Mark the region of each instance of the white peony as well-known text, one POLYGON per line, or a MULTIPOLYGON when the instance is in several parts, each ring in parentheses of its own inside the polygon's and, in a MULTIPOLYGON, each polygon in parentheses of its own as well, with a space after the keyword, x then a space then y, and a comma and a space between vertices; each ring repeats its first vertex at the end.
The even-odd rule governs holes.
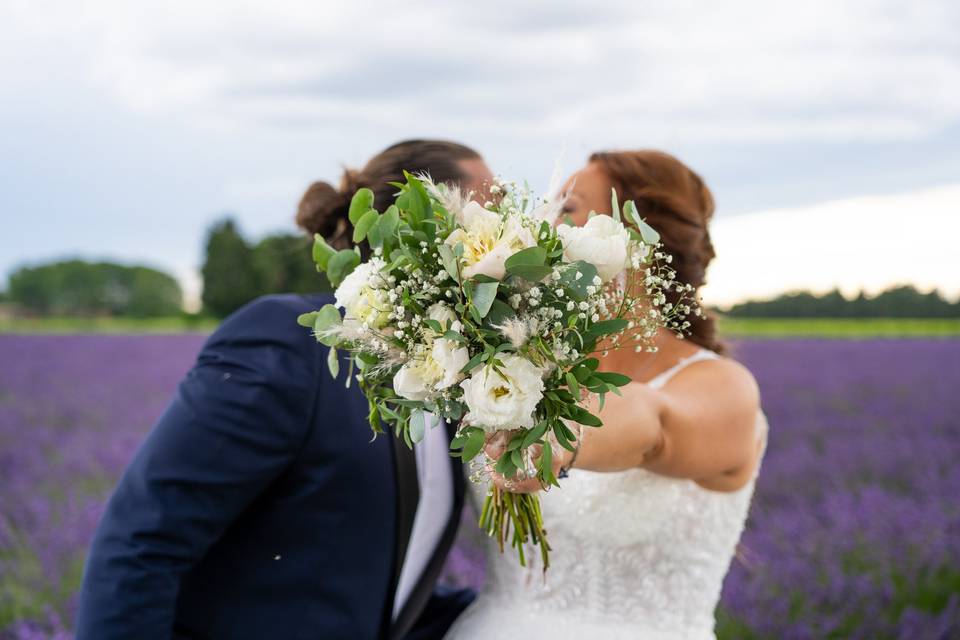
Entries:
POLYGON ((395 375, 393 383, 395 392, 405 398, 418 401, 426 399, 435 391, 442 390, 454 385, 464 377, 461 371, 470 358, 468 349, 451 340, 436 337, 431 344, 422 346, 416 356, 400 368, 395 375))
POLYGON ((595 215, 589 219, 584 227, 579 227, 562 224, 557 227, 557 232, 563 243, 565 259, 571 262, 581 260, 595 266, 601 279, 605 282, 612 280, 627 267, 628 258, 629 235, 623 224, 606 215, 595 215))
POLYGON ((385 324, 390 307, 385 291, 377 286, 381 281, 380 270, 386 265, 380 258, 373 258, 369 261, 358 265, 341 283, 334 293, 336 306, 343 308, 345 312, 345 320, 355 320, 378 329, 385 324))
POLYGON ((459 384, 464 391, 464 400, 470 412, 464 418, 470 423, 482 427, 489 432, 522 428, 532 428, 534 424, 534 413, 543 396, 544 385, 541 370, 525 358, 515 355, 506 355, 501 358, 503 365, 500 374, 488 365, 477 371, 470 377, 459 384))
POLYGON ((501 280, 505 274, 505 260, 521 249, 534 246, 535 240, 532 233, 522 223, 518 217, 510 216, 504 219, 497 213, 486 209, 476 202, 469 202, 458 217, 462 227, 453 231, 446 239, 446 245, 455 246, 461 242, 464 249, 463 260, 464 268, 463 275, 468 278, 482 274, 501 280))

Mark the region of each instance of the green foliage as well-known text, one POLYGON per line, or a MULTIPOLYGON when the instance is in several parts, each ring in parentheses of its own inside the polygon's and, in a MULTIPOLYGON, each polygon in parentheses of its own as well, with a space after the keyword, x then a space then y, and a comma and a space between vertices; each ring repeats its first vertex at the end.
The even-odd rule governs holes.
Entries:
POLYGON ((472 304, 476 311, 480 319, 486 317, 496 297, 499 284, 499 282, 480 282, 473 285, 472 290, 472 304))
POLYGON ((856 298, 848 299, 837 290, 821 295, 816 295, 809 292, 790 292, 769 300, 745 302, 734 306, 726 312, 728 316, 739 318, 954 318, 960 318, 960 301, 951 303, 938 292, 922 293, 912 286, 904 285, 892 288, 872 297, 861 292, 856 298))
POLYGON ((182 296, 180 287, 174 278, 158 270, 142 266, 127 266, 105 262, 92 263, 80 260, 67 260, 34 267, 21 267, 10 276, 9 300, 22 309, 35 314, 66 316, 120 316, 141 318, 177 315, 182 311, 182 296))
POLYGON ((204 309, 215 316, 224 317, 256 297, 261 293, 260 279, 253 258, 253 251, 242 235, 233 220, 226 219, 214 225, 209 231, 206 244, 205 259, 202 269, 203 286, 202 299, 204 309))
POLYGON ((327 277, 330 282, 334 287, 338 286, 349 273, 360 264, 361 260, 360 255, 355 251, 348 249, 344 249, 339 251, 330 258, 326 271, 327 277))
POLYGON ((368 188, 360 188, 354 195, 351 200, 348 215, 349 220, 352 224, 356 225, 362 217, 370 211, 373 205, 374 199, 374 193, 368 188))
POLYGON ((259 296, 274 293, 313 293, 331 289, 326 277, 310 265, 311 256, 316 263, 326 265, 336 252, 320 238, 312 243, 309 238, 296 234, 279 233, 266 236, 253 245, 249 244, 233 220, 225 219, 214 224, 208 232, 203 269, 203 303, 205 311, 216 317, 223 317, 259 296))
POLYGON ((538 282, 551 273, 552 268, 546 264, 547 260, 547 252, 545 248, 538 246, 534 246, 517 252, 508 258, 505 262, 506 274, 510 276, 516 276, 532 282, 538 282))
POLYGON ((311 251, 311 238, 297 234, 273 234, 263 238, 253 248, 253 261, 258 287, 257 296, 273 293, 312 293, 330 288, 324 276, 318 274, 310 263, 311 251))
POLYGON ((950 337, 960 335, 960 319, 909 318, 742 318, 720 317, 720 332, 723 336, 759 338, 812 337, 822 338, 855 339, 878 337, 950 337))

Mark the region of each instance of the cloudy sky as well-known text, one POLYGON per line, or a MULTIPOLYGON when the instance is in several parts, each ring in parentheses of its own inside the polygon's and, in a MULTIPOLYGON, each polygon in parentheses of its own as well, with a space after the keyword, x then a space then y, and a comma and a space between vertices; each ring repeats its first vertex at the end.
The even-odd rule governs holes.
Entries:
POLYGON ((61 2, 6 0, 0 7, 0 214, 0 277, 19 265, 65 255, 140 261, 173 271, 195 295, 204 230, 212 220, 230 212, 250 236, 292 228, 293 207, 312 179, 337 180, 342 164, 357 165, 389 143, 411 136, 451 137, 481 149, 496 172, 545 188, 558 154, 572 171, 596 148, 658 147, 673 152, 702 174, 718 196, 717 259, 707 302, 724 302, 792 287, 880 287, 895 281, 913 281, 960 294, 960 264, 952 247, 960 230, 960 5, 952 0, 905 2, 884 0, 673 2, 425 2, 61 2))

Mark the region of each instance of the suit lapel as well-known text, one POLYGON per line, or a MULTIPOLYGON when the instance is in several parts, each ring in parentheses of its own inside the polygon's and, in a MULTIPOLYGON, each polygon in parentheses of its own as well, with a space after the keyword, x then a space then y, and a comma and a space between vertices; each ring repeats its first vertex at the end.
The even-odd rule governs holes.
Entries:
POLYGON ((403 564, 411 537, 419 498, 419 484, 415 452, 407 446, 402 439, 396 437, 392 434, 387 434, 392 446, 396 487, 397 505, 395 519, 395 534, 390 584, 383 614, 382 629, 389 630, 394 626, 393 619, 394 600, 403 564))
MULTIPOLYGON (((430 598, 447 556, 453 544, 459 524, 464 500, 465 484, 460 458, 450 457, 454 487, 454 500, 452 510, 443 533, 428 562, 392 627, 389 637, 393 640, 399 640, 407 634, 419 617, 430 598)), ((449 440, 454 437, 457 425, 448 423, 447 428, 449 440)))

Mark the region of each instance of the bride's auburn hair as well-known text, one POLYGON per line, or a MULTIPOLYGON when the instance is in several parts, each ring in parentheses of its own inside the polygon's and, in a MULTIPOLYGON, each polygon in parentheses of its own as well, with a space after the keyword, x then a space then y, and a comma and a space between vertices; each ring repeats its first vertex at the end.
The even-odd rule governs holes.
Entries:
MULTIPOLYGON (((715 254, 709 231, 709 223, 716 207, 713 196, 701 177, 672 155, 655 150, 597 152, 590 156, 590 162, 595 163, 611 181, 620 201, 633 200, 641 217, 660 233, 663 249, 673 257, 672 265, 680 282, 689 284, 699 291, 705 282, 707 268, 715 254)), ((717 353, 725 353, 725 346, 717 336, 715 319, 704 310, 704 316, 689 315, 687 319, 691 324, 688 340, 717 353)), ((680 295, 673 291, 667 294, 668 301, 675 304, 680 295)))
POLYGON ((351 228, 348 218, 349 205, 353 195, 360 188, 370 188, 374 194, 374 205, 382 209, 392 201, 397 189, 389 182, 404 182, 403 171, 415 174, 429 173, 436 183, 461 183, 467 176, 458 161, 480 158, 480 154, 467 146, 444 140, 415 139, 396 143, 371 158, 361 170, 345 168, 338 189, 323 180, 310 185, 300 200, 296 216, 297 225, 309 234, 319 234, 335 249, 351 248, 351 228))

